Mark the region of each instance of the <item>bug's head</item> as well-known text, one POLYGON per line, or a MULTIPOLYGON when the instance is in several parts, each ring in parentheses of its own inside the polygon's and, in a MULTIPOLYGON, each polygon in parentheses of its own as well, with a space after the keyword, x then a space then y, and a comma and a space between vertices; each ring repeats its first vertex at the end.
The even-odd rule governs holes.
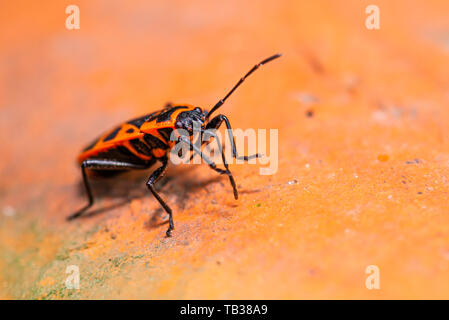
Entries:
POLYGON ((195 129, 204 129, 207 112, 203 111, 200 107, 196 107, 191 110, 186 111, 182 112, 177 116, 175 124, 175 129, 183 129, 187 131, 191 136, 195 129))

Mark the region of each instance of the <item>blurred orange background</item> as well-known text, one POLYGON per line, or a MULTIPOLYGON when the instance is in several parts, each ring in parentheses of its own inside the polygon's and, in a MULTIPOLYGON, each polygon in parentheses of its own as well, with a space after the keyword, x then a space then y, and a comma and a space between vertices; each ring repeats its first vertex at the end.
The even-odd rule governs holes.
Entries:
POLYGON ((5 299, 112 298, 251 298, 289 299, 318 298, 449 298, 449 179, 449 108, 449 1, 163 1, 3 1, 0 5, 0 150, 0 297, 5 299), (160 207, 144 186, 150 172, 132 173, 92 184, 97 199, 96 208, 110 208, 69 224, 64 218, 86 202, 76 158, 80 150, 95 137, 117 123, 161 108, 167 102, 195 104, 210 109, 255 62, 280 51, 284 57, 265 66, 246 81, 221 109, 235 128, 279 128, 279 171, 273 176, 261 176, 257 165, 232 165, 241 197, 235 202, 226 177, 219 177, 206 166, 170 168, 167 178, 160 183, 161 194, 173 208, 176 227, 172 238, 164 238, 166 227, 160 207), (81 279, 79 291, 65 288, 66 270, 68 265, 80 266, 81 279), (380 30, 368 30, 365 25, 367 5, 376 4, 380 10, 380 30), (66 30, 67 5, 76 3, 80 10, 80 30, 66 30), (378 265, 380 272, 380 289, 368 290, 365 284, 368 265, 378 265))

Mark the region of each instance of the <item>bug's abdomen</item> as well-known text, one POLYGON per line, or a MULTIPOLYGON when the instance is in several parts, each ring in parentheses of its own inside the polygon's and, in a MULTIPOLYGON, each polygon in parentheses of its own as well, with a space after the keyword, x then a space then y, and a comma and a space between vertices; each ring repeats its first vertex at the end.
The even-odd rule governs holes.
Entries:
POLYGON ((90 150, 81 154, 79 158, 79 162, 89 159, 106 159, 132 163, 142 165, 147 165, 156 161, 156 159, 165 157, 169 149, 168 145, 163 141, 151 135, 146 134, 138 138, 123 141, 107 148, 100 150, 96 148, 97 152, 91 152, 95 150, 90 150))
POLYGON ((157 112, 122 124, 107 132, 94 141, 82 151, 78 158, 78 162, 81 163, 85 160, 90 159, 116 160, 136 164, 144 164, 148 162, 166 157, 167 152, 170 148, 169 140, 172 128, 158 128, 153 124, 159 111, 157 112), (142 125, 147 125, 147 131, 141 131, 142 125))
POLYGON ((127 146, 122 144, 123 145, 117 145, 113 147, 103 150, 84 158, 79 160, 83 161, 89 159, 101 159, 114 160, 122 162, 126 162, 136 164, 144 164, 153 158, 151 157, 143 157, 138 153, 133 150, 127 146))

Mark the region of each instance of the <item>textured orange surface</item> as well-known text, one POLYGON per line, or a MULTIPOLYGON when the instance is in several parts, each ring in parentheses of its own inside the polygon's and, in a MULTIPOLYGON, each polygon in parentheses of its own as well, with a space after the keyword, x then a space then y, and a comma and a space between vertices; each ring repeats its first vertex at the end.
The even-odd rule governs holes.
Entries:
POLYGON ((146 2, 76 1, 81 11, 81 30, 65 30, 65 1, 3 1, 0 7, 0 129, 1 147, 0 174, 0 298, 369 298, 449 298, 449 138, 449 32, 449 1, 345 1, 200 1, 146 2), (204 165, 170 168, 167 178, 161 182, 161 194, 174 208, 176 229, 171 239, 164 238, 166 227, 163 212, 144 186, 149 172, 137 172, 104 181, 96 180, 93 186, 98 199, 95 215, 69 223, 63 219, 86 202, 75 160, 80 149, 113 124, 158 109, 168 101, 195 104, 210 108, 252 64, 278 51, 285 55, 253 75, 221 109, 237 128, 279 128, 279 170, 274 176, 261 176, 256 165, 232 165, 241 197, 235 202, 226 177, 219 177, 204 165), (365 29, 365 7, 373 2, 380 7, 380 30, 365 29), (67 265, 78 265, 81 273, 80 290, 69 290, 64 286, 67 265), (365 267, 376 264, 380 270, 380 290, 367 290, 365 267))

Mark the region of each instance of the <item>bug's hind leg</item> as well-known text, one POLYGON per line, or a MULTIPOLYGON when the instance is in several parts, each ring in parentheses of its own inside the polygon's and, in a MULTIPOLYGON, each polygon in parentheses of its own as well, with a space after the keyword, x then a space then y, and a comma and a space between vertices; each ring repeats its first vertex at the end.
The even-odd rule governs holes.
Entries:
POLYGON ((206 129, 214 129, 218 130, 219 128, 222 124, 224 122, 227 128, 227 131, 231 145, 232 156, 236 159, 241 160, 248 161, 255 158, 261 158, 262 156, 263 155, 257 153, 252 155, 247 156, 243 155, 244 156, 238 156, 236 148, 235 141, 234 137, 232 133, 232 129, 229 120, 225 115, 220 114, 215 117, 207 124, 206 129))
POLYGON ((162 166, 157 169, 152 173, 147 182, 147 186, 150 191, 167 213, 169 216, 169 227, 166 232, 166 236, 169 237, 171 236, 171 231, 174 229, 173 216, 171 208, 167 205, 165 201, 161 198, 157 192, 154 187, 155 183, 163 176, 165 172, 167 167, 168 159, 166 158, 162 160, 162 166))
POLYGON ((79 217, 89 209, 94 203, 94 199, 92 193, 87 176, 86 169, 97 170, 117 170, 140 169, 145 169, 149 166, 111 160, 93 159, 82 161, 81 168, 84 186, 88 197, 88 204, 65 219, 72 220, 79 217))
POLYGON ((86 169, 86 161, 85 161, 81 164, 81 168, 84 186, 88 197, 88 204, 76 212, 66 218, 66 219, 70 221, 80 216, 88 209, 93 205, 94 201, 90 186, 87 178, 86 169))

